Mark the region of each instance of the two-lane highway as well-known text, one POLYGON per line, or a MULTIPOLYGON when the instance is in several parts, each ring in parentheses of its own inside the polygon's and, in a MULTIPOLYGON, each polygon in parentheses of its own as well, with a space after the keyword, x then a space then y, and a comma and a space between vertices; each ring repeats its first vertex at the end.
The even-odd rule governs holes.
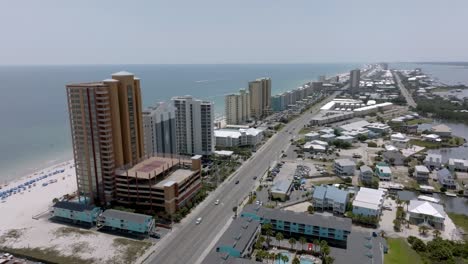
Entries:
POLYGON ((409 91, 407 89, 402 82, 398 72, 394 71, 392 71, 392 73, 396 80, 398 87, 399 87, 402 94, 405 98, 407 102, 408 105, 414 108, 416 108, 417 105, 409 91))
POLYGON ((236 174, 220 186, 200 205, 167 237, 161 241, 155 251, 145 263, 172 263, 176 264, 183 263, 196 263, 219 233, 234 215, 232 208, 240 203, 253 189, 255 185, 254 176, 261 176, 268 169, 272 162, 278 159, 281 153, 288 145, 292 137, 298 134, 299 130, 304 127, 308 123, 312 116, 311 112, 316 112, 324 104, 336 96, 340 92, 337 92, 322 102, 316 105, 298 118, 287 124, 281 131, 276 134, 261 147, 250 160, 246 161, 238 170, 236 174), (195 218, 202 217, 202 222, 198 225, 195 224, 195 218), (216 199, 220 200, 220 205, 213 205, 216 199), (238 184, 234 183, 239 180, 238 184))

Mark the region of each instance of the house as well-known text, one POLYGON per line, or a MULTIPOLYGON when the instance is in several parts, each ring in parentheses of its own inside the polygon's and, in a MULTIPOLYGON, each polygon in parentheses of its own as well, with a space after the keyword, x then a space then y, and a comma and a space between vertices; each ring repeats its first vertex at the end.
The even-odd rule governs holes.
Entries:
POLYGON ((377 217, 381 214, 382 208, 384 201, 385 191, 381 189, 373 189, 369 188, 361 187, 358 192, 354 199, 352 204, 353 208, 353 214, 357 215, 368 216, 373 216, 377 217))
POLYGON ((314 140, 310 142, 311 144, 320 145, 326 147, 328 147, 328 143, 324 141, 318 140, 314 140))
POLYGON ((334 129, 332 128, 326 128, 319 130, 319 133, 323 135, 324 134, 334 134, 334 129))
POLYGON ((323 185, 316 187, 314 191, 313 198, 313 204, 315 209, 324 211, 325 210, 329 210, 333 212, 333 213, 344 214, 346 210, 346 206, 348 201, 348 192, 333 186, 323 185))
POLYGON ((391 143, 395 146, 401 148, 405 148, 407 147, 410 140, 403 134, 401 133, 391 134, 391 143))
POLYGON ((53 206, 51 211, 53 220, 88 226, 93 226, 97 223, 97 219, 102 210, 98 207, 86 204, 76 202, 62 201, 57 201, 53 206))
POLYGON ((409 222, 418 226, 423 225, 428 225, 440 230, 444 230, 444 223, 446 215, 442 205, 425 201, 415 200, 411 200, 408 207, 409 217, 409 222))
POLYGON ((292 188, 292 184, 294 179, 294 173, 296 170, 297 166, 295 163, 285 162, 273 180, 273 185, 270 194, 273 199, 278 199, 284 201, 289 198, 289 194, 292 188))
POLYGON ((429 179, 429 175, 430 171, 429 170, 426 166, 420 165, 416 165, 415 168, 414 176, 417 181, 426 181, 429 179))
POLYGON ((456 189, 457 185, 455 180, 452 174, 447 168, 440 169, 442 170, 437 171, 437 178, 440 184, 444 187, 448 189, 456 189))
POLYGON ((378 179, 388 181, 392 180, 392 173, 390 167, 385 163, 379 163, 376 165, 375 172, 375 174, 380 178, 378 179))
POLYGON ((421 136, 424 141, 431 142, 441 142, 442 140, 439 135, 435 134, 424 134, 421 136))
POLYGON ((441 168, 442 164, 442 156, 439 154, 433 153, 429 153, 426 157, 424 161, 424 165, 430 168, 430 169, 441 168))
POLYGON ((103 229, 120 231, 121 232, 142 235, 148 235, 152 230, 155 225, 155 221, 152 216, 111 209, 109 209, 100 214, 98 218, 98 227, 101 227, 103 229))
POLYGON ((336 136, 335 134, 324 134, 320 136, 320 140, 327 141, 325 142, 330 142, 334 140, 336 136))
POLYGON ((370 124, 366 126, 366 128, 375 133, 380 134, 380 135, 389 133, 391 129, 390 126, 382 123, 370 123, 370 124))
POLYGON ((322 145, 316 144, 311 143, 313 142, 306 142, 303 147, 304 151, 307 151, 312 153, 317 152, 325 152, 327 148, 327 147, 322 145))
POLYGON ((401 152, 396 149, 392 150, 388 150, 384 152, 383 152, 382 156, 384 161, 387 163, 397 166, 405 165, 404 164, 404 162, 406 158, 401 152))
POLYGON ((468 171, 468 160, 460 159, 456 159, 450 158, 448 162, 448 166, 451 171, 468 171))
POLYGON ((371 168, 369 166, 365 165, 364 165, 360 167, 360 178, 361 182, 366 183, 371 183, 372 181, 373 176, 373 172, 371 168))
POLYGON ((305 135, 305 139, 306 141, 310 141, 319 139, 320 135, 320 134, 315 132, 311 132, 306 134, 305 135))
POLYGON ((341 176, 354 176, 355 168, 356 165, 355 162, 349 159, 336 159, 334 163, 334 171, 336 175, 341 176))
POLYGON ((439 124, 439 125, 434 126, 431 128, 431 132, 440 136, 441 137, 450 137, 452 133, 452 132, 451 128, 443 124, 439 124))
POLYGON ((355 138, 351 136, 343 135, 341 136, 336 137, 336 140, 339 140, 344 142, 351 143, 353 142, 355 138))

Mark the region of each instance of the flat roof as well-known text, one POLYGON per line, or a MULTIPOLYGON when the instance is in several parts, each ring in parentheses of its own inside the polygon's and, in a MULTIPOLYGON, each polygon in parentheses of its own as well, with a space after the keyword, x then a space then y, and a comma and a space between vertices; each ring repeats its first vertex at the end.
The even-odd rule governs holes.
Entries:
MULTIPOLYGON (((128 177, 131 177, 144 179, 148 179, 152 178, 169 169, 179 164, 179 159, 173 158, 155 157, 151 157, 144 160, 127 170, 128 174, 128 177)), ((123 175, 127 176, 126 170, 118 170, 117 175, 123 175)), ((191 161, 186 161, 189 162, 191 161)))
POLYGON ((55 208, 59 208, 74 211, 80 212, 87 211, 92 211, 92 210, 97 207, 90 205, 81 203, 65 201, 58 201, 52 206, 55 208))
POLYGON ((340 165, 341 166, 354 166, 356 165, 355 162, 349 159, 336 159, 335 162, 336 163, 340 165))
POLYGON ((105 217, 115 218, 117 219, 121 219, 132 222, 139 223, 141 224, 146 222, 147 220, 152 218, 152 216, 148 216, 148 215, 127 212, 113 209, 109 209, 104 211, 101 215, 105 217))
POLYGON ((287 162, 283 164, 283 165, 280 169, 280 170, 276 176, 273 180, 272 192, 281 193, 286 193, 288 192, 293 180, 295 169, 296 171, 297 165, 298 164, 287 162))
POLYGON ((175 183, 179 183, 178 184, 182 182, 192 175, 195 172, 190 170, 184 169, 177 169, 168 176, 168 177, 161 181, 156 184, 155 187, 159 187, 161 188, 165 186, 170 186, 175 183))

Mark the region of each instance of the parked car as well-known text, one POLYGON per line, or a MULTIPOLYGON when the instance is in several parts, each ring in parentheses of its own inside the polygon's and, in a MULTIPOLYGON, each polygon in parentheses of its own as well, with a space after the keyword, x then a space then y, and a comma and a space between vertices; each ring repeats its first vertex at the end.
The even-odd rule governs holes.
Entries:
POLYGON ((239 182, 239 180, 236 180, 235 184, 238 184, 239 182))
POLYGON ((217 205, 220 203, 219 199, 217 199, 214 204, 217 205))
POLYGON ((198 225, 199 224, 202 222, 202 217, 198 217, 200 218, 197 218, 195 223, 198 225))

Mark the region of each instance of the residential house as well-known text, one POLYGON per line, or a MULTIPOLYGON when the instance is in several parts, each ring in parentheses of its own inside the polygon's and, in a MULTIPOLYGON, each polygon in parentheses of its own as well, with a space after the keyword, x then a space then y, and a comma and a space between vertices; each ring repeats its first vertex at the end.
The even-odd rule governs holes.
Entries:
POLYGON ((355 162, 349 159, 336 159, 334 163, 334 171, 336 175, 341 176, 354 176, 355 168, 356 165, 355 162))
POLYGON ((451 171, 468 171, 468 160, 460 159, 456 159, 450 158, 448 162, 448 166, 451 171))
POLYGON ((425 166, 421 165, 416 165, 415 168, 414 176, 417 181, 428 181, 429 177, 429 173, 430 173, 429 169, 425 166))
POLYGON ((344 214, 346 210, 346 206, 348 201, 348 192, 333 186, 323 185, 321 186, 317 186, 314 191, 313 198, 313 204, 316 210, 329 210, 333 212, 333 213, 344 214))
POLYGON ((391 150, 387 150, 383 152, 382 156, 384 161, 395 166, 399 166, 404 165, 404 162, 406 158, 398 149, 393 149, 391 150))
POLYGON ((375 172, 376 176, 379 177, 380 180, 391 181, 392 179, 392 173, 390 167, 385 163, 379 163, 376 165, 375 172))
POLYGON ((311 132, 306 134, 305 135, 305 139, 306 141, 310 141, 319 139, 320 135, 319 133, 315 132, 311 132))
POLYGON ((441 168, 442 164, 442 156, 439 154, 433 153, 429 153, 426 157, 424 161, 424 165, 430 168, 430 169, 441 168))
POLYGON ((343 135, 341 136, 336 137, 336 140, 340 140, 344 142, 351 143, 355 140, 355 138, 351 136, 343 135))
POLYGON ((320 140, 326 141, 327 142, 331 142, 335 140, 336 136, 337 135, 331 134, 324 134, 320 136, 320 140))
POLYGON ((421 136, 424 141, 431 142, 441 142, 442 140, 439 135, 435 134, 424 134, 421 136))
POLYGON ((442 124, 438 124, 440 125, 433 126, 431 129, 431 132, 440 136, 441 137, 450 137, 452 133, 452 132, 451 128, 446 125, 442 124))
POLYGON ((371 168, 369 166, 365 165, 364 165, 360 167, 360 178, 361 182, 366 183, 371 183, 372 181, 373 176, 373 172, 371 168))
POLYGON ((95 206, 82 203, 65 201, 58 201, 53 205, 52 214, 52 219, 70 223, 88 226, 93 226, 96 224, 98 215, 103 211, 100 208, 95 206))
POLYGON ((381 215, 382 208, 384 201, 385 191, 381 189, 373 189, 369 188, 361 187, 358 192, 354 199, 352 204, 353 208, 353 214, 357 215, 368 216, 373 216, 377 217, 381 215))
POLYGON ((409 222, 416 225, 428 225, 440 230, 444 230, 444 223, 446 215, 442 205, 425 201, 411 200, 408 207, 409 217, 409 222))
POLYGON ((407 147, 409 143, 409 138, 405 137, 407 136, 401 133, 391 134, 391 143, 395 146, 399 148, 407 148, 407 147))
POLYGON ((438 171, 437 172, 437 177, 440 184, 444 187, 448 189, 456 189, 457 185, 455 180, 452 174, 447 168, 444 168, 438 171))
POLYGON ((138 234, 139 235, 149 235, 154 227, 155 225, 155 221, 152 216, 111 209, 109 209, 100 214, 98 218, 98 227, 101 227, 103 229, 114 230, 126 233, 138 234))

